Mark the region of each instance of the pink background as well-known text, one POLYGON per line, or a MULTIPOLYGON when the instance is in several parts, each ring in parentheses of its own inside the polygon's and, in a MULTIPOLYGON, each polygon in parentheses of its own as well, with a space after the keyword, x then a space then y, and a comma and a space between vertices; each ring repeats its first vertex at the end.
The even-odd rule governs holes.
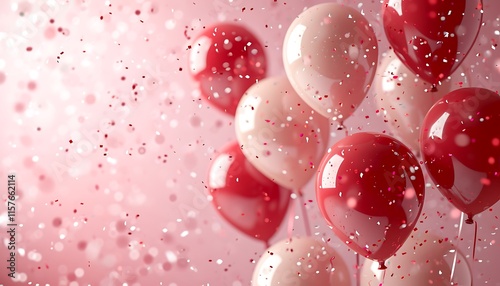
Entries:
MULTIPOLYGON (((114 1, 80 0, 25 1, 1 0, 0 5, 0 176, 6 185, 6 174, 16 172, 18 181, 17 218, 17 247, 22 250, 17 257, 18 284, 45 283, 52 285, 175 285, 248 285, 256 262, 265 249, 264 244, 236 231, 218 215, 208 200, 205 185, 207 168, 217 149, 235 139, 233 119, 203 102, 189 74, 187 47, 201 29, 218 21, 238 22, 254 32, 265 46, 270 76, 284 75, 281 53, 286 30, 295 17, 304 9, 322 1, 223 0, 207 1, 114 1)), ((484 24, 474 48, 462 65, 472 85, 498 91, 500 86, 500 54, 495 48, 500 38, 500 4, 493 0, 484 0, 484 24)), ((477 217, 478 225, 476 262, 471 261, 473 226, 465 225, 459 247, 468 257, 473 273, 475 285, 500 285, 499 261, 500 249, 496 244, 500 211, 498 204, 477 217)), ((447 203, 433 185, 429 185, 421 221, 417 227, 456 241, 460 212, 447 203)), ((312 184, 308 184, 304 191, 314 236, 332 240, 328 243, 342 254, 354 276, 354 254, 334 236, 319 213, 312 184)), ((382 115, 376 115, 372 88, 362 106, 345 123, 351 132, 364 131, 391 132, 382 115)), ((381 4, 376 1, 341 1, 363 13, 372 24, 379 39, 379 56, 388 49, 379 14, 381 4)), ((1 267, 0 285, 16 285, 4 273, 8 251, 0 246, 1 267)), ((297 217, 293 234, 305 235, 300 208, 294 203, 297 217)), ((1 238, 6 238, 6 207, 0 208, 1 238)), ((287 236, 286 219, 271 244, 287 236)), ((332 131, 330 145, 343 136, 343 132, 332 131)), ((1 200, 7 199, 6 188, 2 187, 1 200)))

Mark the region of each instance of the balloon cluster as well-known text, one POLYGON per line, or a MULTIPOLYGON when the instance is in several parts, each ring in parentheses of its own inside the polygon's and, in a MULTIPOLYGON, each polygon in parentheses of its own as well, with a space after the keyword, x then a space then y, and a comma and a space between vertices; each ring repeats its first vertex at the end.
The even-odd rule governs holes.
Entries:
MULTIPOLYGON (((279 227, 288 208, 291 192, 262 174, 258 167, 253 164, 250 156, 245 157, 239 144, 235 141, 222 148, 209 167, 207 184, 216 210, 231 224, 237 229, 250 236, 263 241, 267 243, 279 227)), ((194 78, 198 83, 202 98, 206 99, 214 107, 231 115, 235 115, 239 103, 248 88, 258 86, 257 82, 265 77, 267 67, 265 53, 258 39, 248 30, 244 27, 234 24, 225 23, 212 26, 208 28, 196 38, 192 46, 190 56, 190 70, 194 78)))
MULTIPOLYGON (((423 208, 425 193, 424 172, 416 156, 420 156, 430 176, 438 188, 453 205, 469 216, 466 222, 472 223, 472 217, 490 207, 500 199, 500 112, 500 97, 494 92, 479 88, 464 88, 453 91, 450 76, 461 64, 478 35, 482 17, 478 1, 455 0, 445 1, 385 0, 382 10, 385 34, 392 48, 379 66, 377 38, 371 26, 362 14, 350 7, 333 3, 319 4, 303 11, 288 28, 283 45, 283 60, 286 76, 265 78, 267 64, 262 46, 254 35, 245 28, 234 24, 217 24, 207 29, 194 40, 190 58, 192 77, 198 82, 201 94, 210 104, 235 117, 236 141, 221 149, 209 168, 208 186, 215 207, 226 220, 247 235, 268 242, 284 219, 292 191, 301 194, 300 190, 316 174, 316 197, 322 215, 338 238, 358 254, 379 263, 378 269, 385 269, 387 259, 390 265, 406 263, 407 258, 392 258, 411 235, 423 208), (353 134, 338 141, 326 151, 330 134, 330 126, 336 124, 340 128, 366 97, 373 83, 375 91, 375 99, 394 132, 404 143, 387 135, 362 132, 353 134)), ((258 263, 254 273, 252 285, 350 285, 348 271, 340 257, 326 244, 311 238, 290 238, 269 248, 258 263), (329 265, 333 256, 338 266, 329 265)), ((450 245, 421 250, 426 254, 417 259, 435 251, 436 266, 450 245)))

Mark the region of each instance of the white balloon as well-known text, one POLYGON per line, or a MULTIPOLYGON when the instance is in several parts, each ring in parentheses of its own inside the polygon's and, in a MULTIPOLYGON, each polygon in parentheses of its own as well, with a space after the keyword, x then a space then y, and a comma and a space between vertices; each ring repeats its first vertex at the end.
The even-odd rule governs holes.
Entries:
POLYGON ((415 151, 420 151, 419 143, 420 127, 425 116, 434 103, 453 90, 464 87, 468 87, 468 82, 467 78, 463 73, 463 69, 459 67, 455 73, 448 79, 442 81, 435 92, 430 91, 432 86, 412 73, 397 57, 391 49, 383 59, 380 65, 374 82, 375 100, 385 119, 389 121, 391 131, 404 143, 415 151))
POLYGON ((435 235, 427 233, 416 234, 409 238, 398 252, 392 257, 385 262, 387 267, 384 280, 383 270, 378 270, 378 262, 366 261, 361 271, 361 285, 378 285, 383 282, 383 286, 420 286, 427 285, 438 286, 461 285, 467 286, 472 285, 472 281, 471 270, 464 255, 454 246, 450 242, 435 235))
POLYGON ((300 14, 288 28, 283 47, 283 60, 286 73, 293 87, 305 102, 317 112, 326 117, 334 119, 341 123, 354 112, 363 100, 373 80, 378 62, 377 40, 373 30, 364 16, 354 8, 338 3, 322 3, 309 8, 300 14))
POLYGON ((303 238, 297 238, 287 239, 279 242, 267 249, 258 262, 254 270, 252 280, 252 286, 316 286, 314 285, 350 286, 351 282, 350 275, 347 266, 340 255, 332 248, 325 243, 308 237, 303 238))
POLYGON ((297 190, 303 187, 316 173, 316 168, 328 146, 330 124, 329 120, 312 110, 297 94, 286 77, 270 77, 260 81, 249 88, 240 100, 235 116, 235 129, 237 138, 244 154, 250 163, 263 174, 280 185, 293 190, 297 190))

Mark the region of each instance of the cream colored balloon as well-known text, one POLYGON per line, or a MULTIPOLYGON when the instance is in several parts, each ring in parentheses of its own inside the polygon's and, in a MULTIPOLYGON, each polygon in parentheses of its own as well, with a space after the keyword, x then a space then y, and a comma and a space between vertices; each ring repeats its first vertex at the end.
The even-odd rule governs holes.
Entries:
POLYGON ((389 51, 382 61, 377 72, 377 76, 374 81, 375 99, 377 104, 385 119, 389 121, 391 130, 401 141, 416 152, 420 151, 419 142, 420 127, 426 114, 435 102, 453 90, 464 87, 468 87, 468 83, 467 79, 463 73, 463 68, 458 68, 451 78, 443 81, 438 87, 438 92, 430 92, 431 88, 430 84, 414 75, 397 57, 393 51, 389 51))
POLYGON ((315 110, 324 116, 342 122, 353 113, 365 97, 374 77, 378 61, 377 40, 373 30, 363 15, 353 8, 341 4, 331 3, 324 3, 309 8, 298 16, 289 27, 284 41, 283 56, 285 71, 292 85, 299 95, 315 110))
MULTIPOLYGON (((464 255, 459 251, 449 242, 432 234, 419 233, 417 237, 410 237, 396 254, 385 262, 387 267, 383 284, 385 286, 422 286, 427 285, 438 286, 461 285, 468 286, 472 285, 472 281, 471 270, 464 255), (453 277, 451 277, 453 267, 453 277)), ((367 260, 361 270, 361 285, 379 285, 382 281, 383 272, 378 269, 378 263, 367 260)))
POLYGON ((254 270, 251 283, 252 286, 320 286, 351 286, 351 281, 349 271, 341 256, 332 248, 325 243, 314 239, 306 237, 307 238, 293 238, 290 240, 284 240, 279 242, 267 249, 258 262, 254 270))
POLYGON ((262 173, 279 184, 287 188, 296 190, 304 186, 315 173, 316 168, 323 156, 328 144, 330 124, 328 120, 315 112, 298 96, 285 77, 278 78, 267 78, 249 88, 240 101, 235 116, 235 124, 237 139, 242 147, 242 151, 249 161, 262 173))

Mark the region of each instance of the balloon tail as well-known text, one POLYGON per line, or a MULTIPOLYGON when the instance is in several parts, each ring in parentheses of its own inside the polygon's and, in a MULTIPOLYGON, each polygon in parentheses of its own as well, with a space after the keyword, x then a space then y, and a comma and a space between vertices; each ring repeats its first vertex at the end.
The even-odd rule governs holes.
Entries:
POLYGON ((348 129, 344 124, 343 122, 344 121, 340 122, 337 128, 337 130, 342 131, 340 130, 344 130, 346 138, 349 134, 348 129))
POLYGON ((472 258, 473 256, 473 261, 476 261, 475 257, 476 251, 477 234, 477 221, 474 221, 474 234, 473 249, 472 258))
POLYGON ((311 236, 311 230, 309 220, 307 213, 306 206, 304 201, 304 197, 301 191, 299 189, 299 202, 301 206, 303 219, 304 224, 305 228, 306 235, 309 237, 311 236))
POLYGON ((383 270, 387 269, 386 264, 385 266, 385 261, 379 261, 379 265, 378 270, 383 270))
POLYGON ((468 216, 466 220, 464 221, 468 224, 472 224, 474 223, 473 216, 469 214, 468 215, 468 216))
POLYGON ((287 230, 288 239, 291 240, 293 232, 294 224, 295 208, 295 204, 291 204, 291 208, 290 206, 288 221, 287 230))
POLYGON ((464 218, 464 214, 462 211, 460 219, 458 234, 457 237, 457 243, 455 244, 455 248, 453 261, 452 266, 450 277, 450 281, 453 281, 453 279, 456 267, 458 251, 458 245, 461 239, 462 230, 463 226, 464 218))
POLYGON ((438 91, 437 86, 436 84, 432 84, 431 92, 437 92, 438 91))
POLYGON ((359 253, 356 253, 356 285, 358 286, 362 285, 360 283, 360 260, 359 253))
POLYGON ((267 250, 270 246, 270 245, 269 241, 264 241, 265 245, 265 247, 267 250))

